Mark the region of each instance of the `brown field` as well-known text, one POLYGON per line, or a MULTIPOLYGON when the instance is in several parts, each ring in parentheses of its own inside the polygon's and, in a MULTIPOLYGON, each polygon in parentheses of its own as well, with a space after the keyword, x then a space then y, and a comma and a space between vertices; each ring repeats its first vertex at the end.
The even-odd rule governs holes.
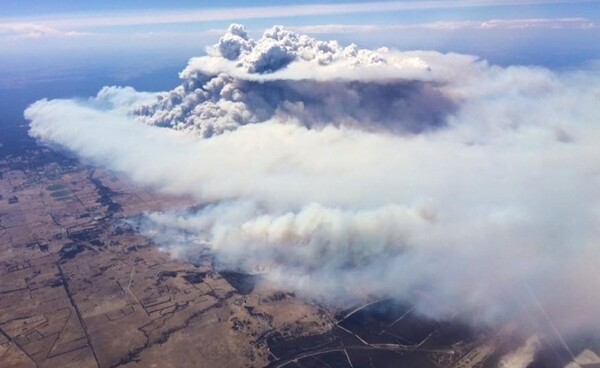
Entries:
POLYGON ((269 352, 265 337, 271 330, 292 331, 297 335, 320 333, 330 328, 330 322, 319 308, 290 296, 262 287, 255 288, 250 294, 240 292, 212 268, 212 259, 208 258, 196 265, 174 260, 147 239, 135 233, 123 220, 147 211, 184 207, 192 203, 184 198, 170 198, 133 185, 120 176, 73 162, 68 164, 51 162, 41 165, 28 165, 27 157, 10 157, 0 163, 0 367, 250 367, 267 365, 269 352))

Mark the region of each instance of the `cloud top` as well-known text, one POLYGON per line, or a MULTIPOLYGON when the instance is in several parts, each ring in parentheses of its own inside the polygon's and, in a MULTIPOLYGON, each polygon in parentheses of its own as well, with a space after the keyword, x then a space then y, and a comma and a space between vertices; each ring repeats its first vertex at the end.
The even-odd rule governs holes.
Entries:
POLYGON ((244 125, 262 122, 270 119, 293 120, 309 127, 317 127, 330 124, 349 126, 372 131, 385 130, 397 133, 416 133, 437 128, 454 109, 458 97, 442 87, 458 76, 460 69, 475 69, 482 66, 473 63, 475 58, 461 55, 444 55, 433 52, 396 52, 384 48, 376 51, 360 49, 355 45, 343 47, 335 41, 322 41, 289 31, 279 25, 267 30, 259 40, 250 39, 242 25, 232 24, 219 42, 208 49, 208 55, 190 60, 189 64, 181 73, 182 85, 169 92, 160 94, 156 101, 137 108, 134 112, 139 120, 151 125, 167 126, 206 137, 232 130, 244 125))

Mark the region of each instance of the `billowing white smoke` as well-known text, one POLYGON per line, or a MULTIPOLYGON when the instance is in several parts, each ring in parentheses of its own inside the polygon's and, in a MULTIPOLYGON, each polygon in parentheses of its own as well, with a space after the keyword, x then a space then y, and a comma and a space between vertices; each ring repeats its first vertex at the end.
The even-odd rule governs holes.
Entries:
POLYGON ((207 248, 216 255, 219 267, 263 273, 268 280, 301 294, 322 298, 329 302, 370 296, 409 299, 424 313, 441 318, 465 311, 475 320, 496 321, 530 308, 538 309, 538 301, 564 326, 598 328, 596 315, 600 305, 599 271, 600 255, 600 75, 596 69, 557 74, 543 68, 490 66, 472 57, 431 52, 359 51, 293 34, 276 26, 259 41, 250 40, 240 26, 232 26, 209 56, 193 59, 182 74, 183 86, 159 95, 141 94, 128 88, 109 87, 88 101, 67 100, 39 101, 26 110, 33 137, 59 144, 96 163, 128 174, 134 181, 170 193, 192 195, 205 205, 201 210, 147 214, 141 229, 154 237, 176 256, 193 259, 207 248))

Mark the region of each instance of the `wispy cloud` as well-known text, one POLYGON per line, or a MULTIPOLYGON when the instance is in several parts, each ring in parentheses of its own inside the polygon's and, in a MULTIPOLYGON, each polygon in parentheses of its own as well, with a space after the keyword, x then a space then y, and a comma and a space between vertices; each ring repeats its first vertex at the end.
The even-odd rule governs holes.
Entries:
POLYGON ((534 28, 547 29, 593 29, 598 28, 598 23, 585 18, 534 18, 532 19, 494 19, 482 21, 459 21, 393 25, 377 25, 373 24, 365 25, 343 24, 331 24, 313 25, 294 27, 289 27, 297 31, 312 34, 325 34, 358 33, 389 31, 413 29, 448 30, 464 30, 477 29, 481 30, 502 29, 530 29, 534 28))
MULTIPOLYGON (((483 30, 502 29, 530 29, 534 28, 547 29, 594 29, 599 28, 598 23, 586 18, 531 18, 529 19, 494 19, 482 21, 460 21, 438 22, 411 24, 380 25, 374 24, 322 24, 292 27, 296 31, 312 34, 331 34, 376 32, 415 29, 446 30, 454 30, 477 29, 483 30)), ((21 39, 25 38, 34 39, 45 37, 71 37, 87 35, 92 33, 64 29, 42 23, 26 22, 0 23, 0 35, 7 35, 11 38, 21 39)), ((151 36, 180 34, 171 32, 147 32, 142 34, 151 36)), ((204 32, 210 34, 221 34, 223 29, 213 29, 204 32)), ((71 24, 72 28, 77 25, 71 24)))
POLYGON ((0 23, 0 34, 7 34, 11 37, 18 38, 30 38, 53 37, 69 37, 85 35, 85 32, 68 31, 42 24, 23 22, 14 22, 12 23, 0 23))
MULTIPOLYGON (((598 24, 591 20, 584 18, 553 18, 551 19, 539 18, 533 19, 499 19, 482 22, 472 22, 472 28, 489 29, 499 28, 512 29, 537 28, 596 28, 598 24)), ((465 28, 469 28, 469 24, 465 24, 465 28)))
POLYGON ((86 29, 98 27, 198 23, 203 22, 296 17, 305 16, 321 16, 339 14, 354 14, 418 10, 450 9, 455 8, 475 8, 495 6, 519 6, 537 4, 550 4, 584 2, 588 2, 592 0, 444 0, 428 0, 424 1, 391 1, 329 4, 313 5, 291 5, 281 6, 193 9, 166 11, 154 11, 105 14, 87 14, 56 16, 52 18, 6 19, 0 19, 0 26, 8 27, 25 22, 31 22, 44 25, 58 29, 86 29))

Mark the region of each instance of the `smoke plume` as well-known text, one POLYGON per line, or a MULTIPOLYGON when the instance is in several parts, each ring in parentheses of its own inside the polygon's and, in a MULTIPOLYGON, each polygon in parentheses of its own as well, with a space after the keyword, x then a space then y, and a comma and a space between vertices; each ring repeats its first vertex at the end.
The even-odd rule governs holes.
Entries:
POLYGON ((542 305, 562 328, 598 328, 600 240, 600 75, 597 68, 560 73, 537 67, 514 66, 503 68, 471 56, 424 51, 362 50, 353 45, 343 47, 334 41, 323 42, 275 27, 258 40, 250 39, 242 26, 232 25, 224 36, 201 57, 193 58, 181 74, 182 84, 171 91, 153 94, 138 92, 130 88, 107 87, 88 100, 39 100, 24 112, 31 123, 31 135, 47 143, 58 144, 99 165, 127 174, 135 182, 165 192, 196 197, 201 209, 147 214, 139 226, 175 256, 191 260, 208 250, 216 256, 219 267, 263 274, 268 281, 295 293, 333 303, 369 297, 392 297, 413 302, 423 314, 442 319, 462 312, 474 321, 497 322, 542 305))

